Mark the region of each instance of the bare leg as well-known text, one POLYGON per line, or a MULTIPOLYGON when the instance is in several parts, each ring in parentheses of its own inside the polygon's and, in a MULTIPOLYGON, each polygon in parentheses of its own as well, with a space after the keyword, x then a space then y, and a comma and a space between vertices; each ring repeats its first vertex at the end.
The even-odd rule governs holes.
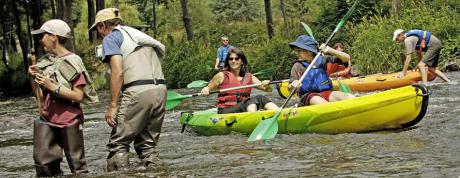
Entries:
POLYGON ((355 96, 351 94, 342 92, 340 91, 333 91, 330 96, 329 100, 332 102, 333 101, 337 101, 353 98, 355 98, 355 96))
POLYGON ((257 111, 257 105, 255 104, 251 104, 247 106, 247 112, 253 112, 257 111))
POLYGON ((421 61, 418 64, 419 71, 421 74, 422 80, 426 86, 428 83, 427 78, 427 74, 425 66, 425 63, 421 61))
POLYGON ((310 100, 310 105, 314 105, 321 104, 329 102, 323 98, 319 96, 313 96, 310 100))
POLYGON ((275 104, 272 102, 268 102, 270 103, 266 103, 264 107, 265 110, 276 110, 280 108, 275 104))
POLYGON ((429 67, 428 70, 431 70, 429 71, 434 73, 439 77, 446 82, 450 82, 450 81, 445 74, 440 71, 438 67, 435 68, 429 67))

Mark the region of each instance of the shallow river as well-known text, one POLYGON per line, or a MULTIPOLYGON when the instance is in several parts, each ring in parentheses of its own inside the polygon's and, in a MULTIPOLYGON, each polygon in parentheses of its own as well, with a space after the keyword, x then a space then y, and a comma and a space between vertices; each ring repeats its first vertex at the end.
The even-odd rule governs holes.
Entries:
MULTIPOLYGON (((107 151, 105 146, 108 141, 110 129, 103 118, 106 109, 107 92, 100 92, 102 103, 84 108, 86 120, 84 127, 86 159, 90 173, 83 175, 87 177, 222 177, 381 177, 460 177, 460 107, 459 84, 448 85, 442 84, 440 79, 436 79, 432 87, 433 93, 430 98, 428 111, 423 120, 414 127, 404 130, 376 132, 360 134, 343 134, 333 135, 315 134, 279 135, 273 140, 266 142, 248 143, 246 135, 234 133, 229 135, 204 137, 190 132, 180 134, 181 126, 178 121, 179 113, 183 111, 207 109, 213 106, 215 97, 196 97, 187 100, 173 110, 166 113, 159 144, 157 148, 165 165, 160 167, 149 169, 142 169, 136 156, 132 149, 130 159, 132 165, 129 171, 123 172, 109 173, 105 171, 107 151)), ((0 98, 0 177, 33 177, 35 173, 32 155, 32 120, 37 116, 33 97, 0 98)), ((275 91, 266 95, 280 104, 284 101, 275 91)), ((453 80, 459 82, 460 72, 446 73, 453 80)), ((61 165, 66 175, 70 174, 65 159, 61 165)), ((198 90, 177 90, 184 94, 198 92, 198 90)))

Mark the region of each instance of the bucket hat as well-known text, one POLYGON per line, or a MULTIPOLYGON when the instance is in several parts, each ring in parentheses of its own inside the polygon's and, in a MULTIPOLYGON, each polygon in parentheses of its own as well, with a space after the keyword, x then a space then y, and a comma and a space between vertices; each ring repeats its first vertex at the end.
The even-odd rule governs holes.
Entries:
POLYGON ((108 8, 98 11, 96 15, 94 24, 89 28, 90 32, 98 23, 117 18, 121 20, 122 19, 118 9, 114 8, 108 8))
POLYGON ((314 39, 307 35, 301 35, 293 42, 288 45, 293 49, 296 47, 299 48, 309 51, 315 54, 317 53, 317 43, 314 39))

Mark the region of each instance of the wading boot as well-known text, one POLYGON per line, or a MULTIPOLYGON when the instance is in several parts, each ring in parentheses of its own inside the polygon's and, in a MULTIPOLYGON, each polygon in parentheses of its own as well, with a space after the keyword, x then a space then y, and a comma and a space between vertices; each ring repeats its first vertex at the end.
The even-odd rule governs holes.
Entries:
POLYGON ((163 166, 163 162, 159 159, 158 154, 159 153, 153 153, 148 156, 143 158, 142 157, 144 156, 140 156, 143 166, 147 168, 152 168, 159 167, 163 166))
POLYGON ((60 161, 56 161, 58 162, 54 162, 47 165, 35 165, 36 172, 36 176, 39 177, 51 177, 63 175, 63 171, 60 168, 60 161))
POLYGON ((123 171, 128 170, 129 166, 129 162, 128 153, 123 152, 120 152, 116 153, 110 153, 107 159, 107 170, 108 172, 117 171, 123 171))

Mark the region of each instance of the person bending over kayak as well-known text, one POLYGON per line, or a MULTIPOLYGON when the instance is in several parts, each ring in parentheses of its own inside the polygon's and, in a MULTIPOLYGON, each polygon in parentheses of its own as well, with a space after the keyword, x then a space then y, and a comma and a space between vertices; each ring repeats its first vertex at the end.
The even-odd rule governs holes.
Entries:
POLYGON ((425 66, 427 65, 430 72, 434 73, 446 82, 450 82, 446 75, 439 70, 438 65, 440 54, 442 47, 441 41, 429 32, 421 30, 409 30, 406 34, 403 29, 398 29, 394 31, 393 37, 393 41, 400 43, 404 43, 406 48, 406 59, 401 73, 396 77, 403 78, 406 74, 407 70, 411 60, 412 60, 412 53, 416 51, 418 60, 418 64, 417 65, 421 74, 423 83, 428 86, 427 74, 425 66), (426 52, 422 59, 422 51, 426 52))
POLYGON ((290 79, 291 81, 289 88, 298 88, 298 95, 301 99, 300 105, 303 106, 313 105, 325 103, 331 101, 337 101, 351 98, 355 98, 352 94, 348 94, 340 91, 332 91, 333 85, 326 72, 326 61, 331 58, 336 57, 344 62, 350 61, 350 56, 346 53, 331 48, 323 43, 320 47, 321 51, 324 53, 332 54, 333 56, 328 55, 324 56, 319 56, 314 65, 300 84, 299 80, 314 58, 317 53, 317 43, 310 36, 302 35, 297 38, 297 40, 289 44, 289 45, 295 52, 297 56, 297 60, 291 69, 291 75, 290 79))
MULTIPOLYGON (((245 55, 241 50, 232 47, 227 54, 224 66, 225 70, 218 73, 212 78, 208 85, 201 90, 201 93, 206 96, 209 95, 210 90, 223 89, 255 84, 261 84, 258 89, 269 92, 273 89, 269 86, 269 80, 260 81, 259 79, 247 71, 248 66, 248 62, 245 55)), ((221 114, 228 113, 251 112, 257 111, 259 109, 263 108, 266 110, 275 110, 279 107, 263 95, 258 95, 250 98, 251 88, 245 88, 237 90, 233 90, 225 92, 220 92, 218 95, 218 113, 221 114)))
MULTIPOLYGON (((342 62, 342 60, 335 56, 329 58, 327 62, 326 73, 331 77, 337 78, 338 77, 349 78, 352 76, 351 73, 351 60, 349 60, 346 62, 342 62)), ((345 52, 345 49, 342 43, 337 43, 334 45, 334 49, 343 52, 345 52)))

